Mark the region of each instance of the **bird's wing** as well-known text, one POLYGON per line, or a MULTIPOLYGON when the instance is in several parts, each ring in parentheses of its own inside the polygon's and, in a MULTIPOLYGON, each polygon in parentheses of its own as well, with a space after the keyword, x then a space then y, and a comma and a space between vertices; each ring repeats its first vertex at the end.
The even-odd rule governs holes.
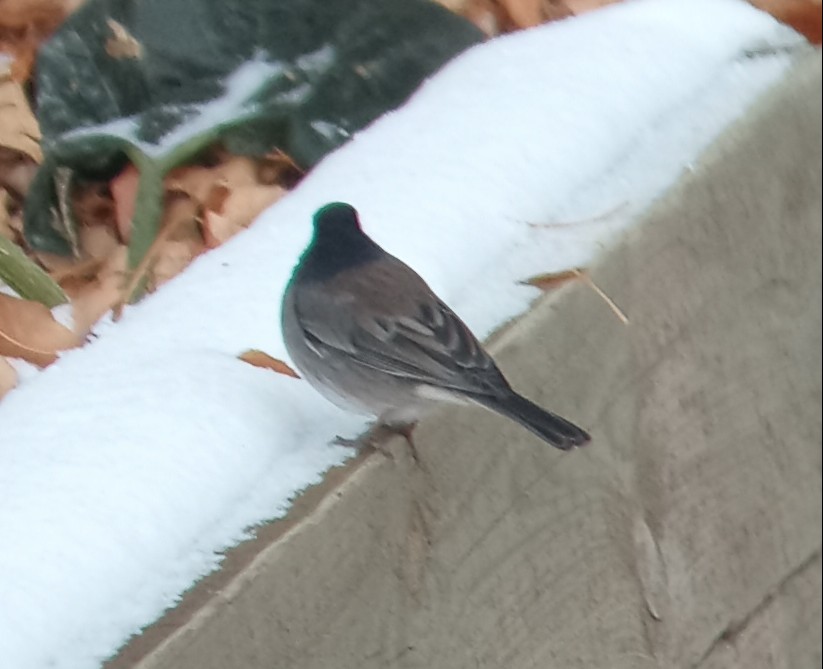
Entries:
POLYGON ((389 272, 388 277, 361 272, 354 281, 338 282, 333 292, 326 285, 302 286, 295 302, 298 321, 310 346, 321 356, 335 355, 344 356, 352 363, 368 367, 384 373, 433 386, 462 392, 488 394, 507 386, 495 364, 468 328, 451 309, 440 300, 417 275, 400 274, 402 286, 385 285, 399 276, 397 272, 389 272))

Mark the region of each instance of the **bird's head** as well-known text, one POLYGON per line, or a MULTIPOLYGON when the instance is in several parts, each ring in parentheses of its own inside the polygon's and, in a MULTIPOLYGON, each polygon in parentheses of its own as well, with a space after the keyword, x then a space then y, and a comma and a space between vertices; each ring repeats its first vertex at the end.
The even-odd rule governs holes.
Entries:
POLYGON ((362 234, 357 211, 352 205, 342 202, 332 202, 318 209, 313 218, 315 238, 324 237, 334 238, 347 237, 351 235, 358 236, 362 234))
POLYGON ((361 229, 357 211, 350 203, 335 202, 324 205, 313 216, 314 233, 312 240, 301 261, 309 274, 324 278, 343 270, 378 258, 383 252, 361 229))

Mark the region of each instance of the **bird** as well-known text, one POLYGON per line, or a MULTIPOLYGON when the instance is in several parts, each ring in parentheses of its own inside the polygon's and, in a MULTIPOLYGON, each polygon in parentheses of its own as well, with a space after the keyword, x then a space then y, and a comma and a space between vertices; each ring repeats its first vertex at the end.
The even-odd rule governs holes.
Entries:
POLYGON ((363 231, 357 210, 346 202, 332 202, 318 209, 313 217, 313 234, 288 283, 282 300, 281 323, 286 350, 302 376, 320 393, 343 409, 376 417, 378 424, 403 434, 410 440, 410 431, 419 419, 442 403, 475 404, 515 421, 549 444, 564 451, 589 443, 590 434, 570 421, 539 406, 514 391, 494 361, 464 322, 442 301, 413 269, 378 245, 363 231))

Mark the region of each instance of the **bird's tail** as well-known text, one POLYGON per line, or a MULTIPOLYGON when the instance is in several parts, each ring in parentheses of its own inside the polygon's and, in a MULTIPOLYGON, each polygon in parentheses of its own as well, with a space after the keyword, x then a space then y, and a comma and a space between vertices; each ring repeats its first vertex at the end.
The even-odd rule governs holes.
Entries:
POLYGON ((509 418, 517 422, 556 448, 563 450, 568 450, 576 446, 582 446, 590 441, 590 435, 582 429, 569 421, 540 407, 527 399, 512 391, 503 396, 473 396, 472 399, 489 409, 509 418))

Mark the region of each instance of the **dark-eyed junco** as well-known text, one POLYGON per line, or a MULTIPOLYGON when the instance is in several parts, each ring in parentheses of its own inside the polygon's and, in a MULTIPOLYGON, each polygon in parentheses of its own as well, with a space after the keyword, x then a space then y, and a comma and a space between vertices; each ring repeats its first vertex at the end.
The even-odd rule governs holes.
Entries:
POLYGON ((441 402, 474 403, 513 419, 553 446, 565 450, 588 443, 590 437, 584 430, 517 394, 470 330, 411 268, 381 248, 361 230, 356 209, 345 203, 330 203, 318 210, 314 217, 314 235, 295 270, 283 298, 282 325, 287 351, 302 374, 319 392, 343 408, 378 417, 380 424, 401 429, 413 424, 432 407, 441 402))

